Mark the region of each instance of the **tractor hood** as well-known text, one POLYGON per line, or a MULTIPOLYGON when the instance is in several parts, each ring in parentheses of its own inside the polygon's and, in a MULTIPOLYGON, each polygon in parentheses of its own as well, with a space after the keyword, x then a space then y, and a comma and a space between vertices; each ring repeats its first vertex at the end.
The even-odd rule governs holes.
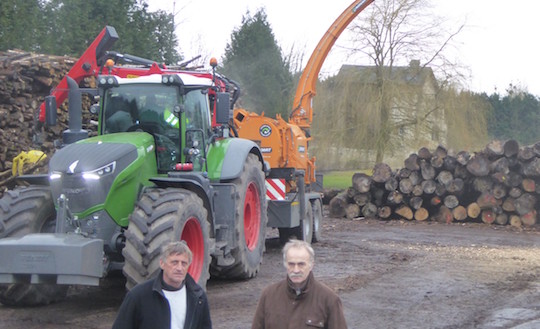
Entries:
POLYGON ((113 173, 117 166, 124 167, 133 161, 137 156, 137 150, 135 146, 130 144, 106 143, 97 143, 89 144, 83 143, 81 144, 71 144, 55 153, 50 162, 49 169, 51 173, 82 174, 89 174, 93 173, 106 174, 113 173))
MULTIPOLYGON (((89 138, 66 146, 55 153, 49 162, 49 176, 51 189, 55 203, 60 195, 64 195, 69 201, 69 209, 75 213, 87 212, 96 207, 102 207, 110 197, 111 193, 120 195, 125 199, 129 197, 122 193, 118 193, 116 189, 136 181, 145 179, 145 171, 155 176, 155 149, 152 135, 141 132, 131 132, 106 135, 89 138), (142 168, 149 164, 154 169, 142 168)), ((135 186, 131 194, 135 194, 137 190, 135 186)))

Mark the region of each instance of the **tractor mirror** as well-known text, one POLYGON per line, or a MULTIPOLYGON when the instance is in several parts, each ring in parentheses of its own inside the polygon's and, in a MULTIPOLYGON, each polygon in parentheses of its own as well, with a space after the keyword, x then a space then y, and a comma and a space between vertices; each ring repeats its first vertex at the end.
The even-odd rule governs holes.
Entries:
POLYGON ((55 126, 57 123, 57 110, 56 97, 54 96, 46 96, 45 99, 46 122, 47 126, 55 126))
POLYGON ((216 119, 216 123, 221 124, 226 124, 229 122, 230 110, 230 97, 229 93, 217 93, 216 119))

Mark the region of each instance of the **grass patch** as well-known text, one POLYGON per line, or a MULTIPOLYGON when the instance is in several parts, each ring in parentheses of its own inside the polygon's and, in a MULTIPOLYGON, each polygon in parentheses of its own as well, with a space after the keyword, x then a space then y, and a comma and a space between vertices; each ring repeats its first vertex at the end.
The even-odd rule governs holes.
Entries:
MULTIPOLYGON (((344 189, 348 188, 352 186, 352 176, 356 173, 361 172, 365 172, 363 171, 332 171, 330 172, 325 172, 323 176, 323 187, 329 189, 344 189)), ((368 171, 365 171, 367 175, 372 173, 368 171)))

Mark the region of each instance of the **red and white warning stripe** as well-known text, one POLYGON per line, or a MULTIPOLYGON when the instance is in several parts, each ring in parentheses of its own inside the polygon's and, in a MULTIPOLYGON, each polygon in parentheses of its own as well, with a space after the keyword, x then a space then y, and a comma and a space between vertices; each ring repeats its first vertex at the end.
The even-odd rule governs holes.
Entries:
POLYGON ((270 200, 284 200, 285 198, 285 180, 283 179, 266 179, 266 198, 270 200))

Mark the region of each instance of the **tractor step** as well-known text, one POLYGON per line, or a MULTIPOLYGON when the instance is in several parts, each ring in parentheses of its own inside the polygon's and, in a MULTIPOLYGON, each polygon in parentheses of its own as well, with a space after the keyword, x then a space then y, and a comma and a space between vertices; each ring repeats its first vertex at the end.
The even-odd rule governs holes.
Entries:
POLYGON ((25 283, 36 284, 49 283, 58 284, 99 285, 99 280, 103 275, 103 240, 86 238, 82 236, 73 234, 52 234, 38 233, 19 237, 0 239, 0 283, 25 283))

